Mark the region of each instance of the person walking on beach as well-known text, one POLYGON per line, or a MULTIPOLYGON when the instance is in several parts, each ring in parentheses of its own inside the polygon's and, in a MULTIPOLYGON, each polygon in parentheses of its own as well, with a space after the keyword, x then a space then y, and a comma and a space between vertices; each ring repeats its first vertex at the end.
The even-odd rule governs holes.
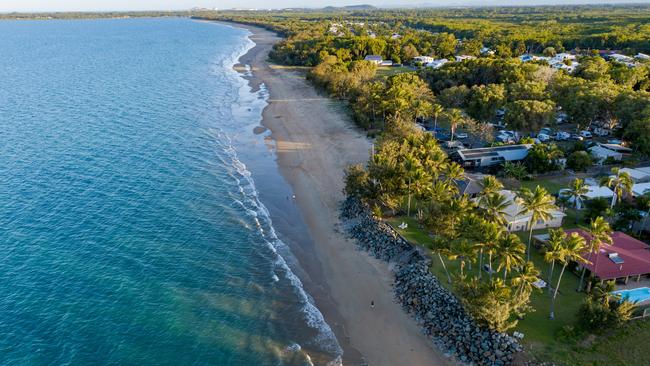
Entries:
POLYGON ((371 308, 375 309, 374 308, 375 306, 374 301, 373 299, 371 302, 371 308))

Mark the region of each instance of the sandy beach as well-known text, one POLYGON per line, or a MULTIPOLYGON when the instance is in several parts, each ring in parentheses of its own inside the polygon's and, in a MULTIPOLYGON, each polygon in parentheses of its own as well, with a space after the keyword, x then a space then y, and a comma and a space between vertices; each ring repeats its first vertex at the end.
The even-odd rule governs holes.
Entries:
POLYGON ((279 39, 276 35, 261 28, 246 26, 253 34, 251 38, 257 45, 240 59, 237 69, 242 70, 244 65, 250 66, 254 76, 248 78, 253 89, 264 83, 270 93, 269 104, 263 113, 263 126, 270 129, 280 171, 293 190, 296 199, 287 203, 295 206, 307 228, 307 234, 296 229, 277 202, 271 212, 274 222, 280 222, 278 230, 288 240, 300 263, 301 270, 297 272, 335 333, 344 351, 344 365, 446 365, 451 364, 420 331, 417 325, 393 299, 392 288, 393 277, 387 264, 373 258, 357 249, 354 243, 338 231, 338 205, 343 197, 343 169, 349 164, 365 162, 368 158, 372 143, 361 131, 357 130, 341 104, 318 93, 304 78, 304 71, 275 66, 267 62, 268 51, 279 39))

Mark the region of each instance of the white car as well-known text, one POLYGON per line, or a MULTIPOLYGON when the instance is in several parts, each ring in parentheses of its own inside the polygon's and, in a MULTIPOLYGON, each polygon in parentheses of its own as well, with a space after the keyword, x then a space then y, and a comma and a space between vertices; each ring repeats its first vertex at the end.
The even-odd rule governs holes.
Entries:
POLYGON ((468 134, 466 133, 457 133, 455 134, 456 138, 460 139, 464 139, 468 138, 468 134))
POLYGON ((571 135, 569 135, 571 134, 566 132, 560 131, 555 134, 554 139, 557 141, 564 141, 569 139, 571 135))
POLYGON ((550 140, 551 138, 549 135, 545 134, 538 134, 537 137, 538 140, 542 142, 545 142, 550 140))
POLYGON ((591 132, 584 130, 582 131, 580 131, 579 135, 584 138, 592 138, 592 136, 591 132))

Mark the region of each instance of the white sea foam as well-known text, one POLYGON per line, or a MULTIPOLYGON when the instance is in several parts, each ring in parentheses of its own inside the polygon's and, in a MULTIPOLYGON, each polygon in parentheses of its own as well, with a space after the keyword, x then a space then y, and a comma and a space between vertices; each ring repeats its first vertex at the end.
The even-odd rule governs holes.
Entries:
MULTIPOLYGON (((241 196, 237 201, 254 220, 261 236, 265 239, 265 243, 275 256, 274 266, 293 286, 303 305, 302 309, 307 324, 319 332, 314 342, 320 347, 336 357, 327 364, 331 366, 341 365, 342 350, 331 328, 315 305, 312 297, 304 290, 302 282, 293 272, 283 256, 291 256, 289 248, 277 235, 273 226, 269 211, 261 201, 251 174, 244 163, 240 161, 231 139, 226 133, 220 130, 218 133, 220 142, 224 144, 222 151, 227 155, 220 157, 226 165, 234 170, 228 172, 236 182, 241 196), (283 254, 279 254, 279 249, 283 254)), ((268 92, 263 83, 257 92, 252 92, 247 82, 233 72, 234 76, 239 84, 238 98, 232 105, 233 118, 244 126, 251 126, 261 121, 261 112, 268 103, 268 92)), ((246 42, 230 58, 223 62, 222 67, 231 70, 241 56, 256 45, 246 36, 246 42)), ((271 277, 275 282, 280 281, 274 269, 271 277)), ((247 75, 251 69, 247 68, 247 75)))

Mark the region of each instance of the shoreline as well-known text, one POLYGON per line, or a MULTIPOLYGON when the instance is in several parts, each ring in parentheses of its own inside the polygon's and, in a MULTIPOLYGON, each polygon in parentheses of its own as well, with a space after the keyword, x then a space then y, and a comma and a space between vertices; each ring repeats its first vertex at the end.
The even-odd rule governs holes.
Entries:
POLYGON ((449 365, 454 363, 442 354, 394 299, 392 287, 393 275, 388 265, 357 249, 353 241, 337 230, 339 223, 339 204, 343 199, 343 168, 349 164, 364 163, 368 159, 371 146, 370 140, 356 128, 339 103, 318 93, 304 78, 304 74, 288 68, 275 67, 267 62, 267 56, 273 45, 281 39, 272 32, 259 27, 227 22, 219 22, 226 25, 247 29, 255 46, 240 58, 234 69, 242 74, 250 68, 250 74, 243 76, 254 91, 264 84, 269 94, 268 106, 263 111, 262 126, 270 131, 267 143, 272 146, 279 171, 295 195, 295 200, 290 201, 277 197, 266 197, 274 202, 268 204, 274 223, 278 223, 278 232, 291 248, 299 263, 298 275, 335 334, 344 352, 343 364, 398 365, 449 365), (298 207, 292 211, 288 209, 293 205, 298 207))

